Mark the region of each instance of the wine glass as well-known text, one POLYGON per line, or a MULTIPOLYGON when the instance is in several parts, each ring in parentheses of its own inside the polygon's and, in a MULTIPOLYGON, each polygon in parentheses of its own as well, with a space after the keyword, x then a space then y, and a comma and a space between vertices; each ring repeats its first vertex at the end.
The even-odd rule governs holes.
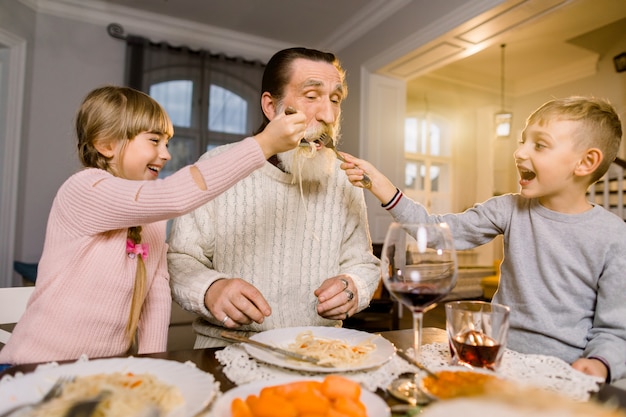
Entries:
MULTIPOLYGON (((458 265, 454 242, 447 223, 423 224, 403 224, 394 222, 389 227, 382 249, 381 264, 383 283, 392 296, 407 307, 413 315, 414 345, 414 358, 418 362, 422 336, 423 313, 431 309, 453 289, 456 283, 458 265)), ((403 392, 404 397, 410 393, 418 394, 414 379, 396 381, 396 392, 403 392)))

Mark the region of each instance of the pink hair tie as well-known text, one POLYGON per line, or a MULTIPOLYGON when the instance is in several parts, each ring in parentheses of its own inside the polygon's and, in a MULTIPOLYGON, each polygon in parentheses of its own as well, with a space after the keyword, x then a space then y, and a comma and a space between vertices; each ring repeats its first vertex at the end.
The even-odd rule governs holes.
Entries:
POLYGON ((149 246, 147 243, 143 244, 135 244, 131 239, 127 239, 126 246, 126 251, 130 259, 134 259, 136 255, 141 255, 143 259, 147 259, 148 256, 149 246))

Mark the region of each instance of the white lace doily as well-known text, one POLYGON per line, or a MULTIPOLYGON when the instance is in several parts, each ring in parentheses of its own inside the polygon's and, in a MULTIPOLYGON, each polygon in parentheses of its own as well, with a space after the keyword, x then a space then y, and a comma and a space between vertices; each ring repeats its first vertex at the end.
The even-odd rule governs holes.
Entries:
MULTIPOLYGON (((524 385, 541 388, 567 396, 579 401, 585 401, 589 399, 591 392, 597 392, 604 379, 587 375, 572 368, 567 362, 553 356, 522 354, 506 348, 501 364, 496 373, 500 377, 524 385)), ((441 342, 422 346, 420 353, 422 363, 434 371, 449 367, 450 355, 448 345, 441 342)))
MULTIPOLYGON (((580 401, 588 401, 590 393, 598 390, 602 379, 586 375, 573 369, 569 364, 555 357, 540 355, 525 355, 506 349, 502 363, 496 374, 503 378, 523 384, 557 392, 580 401)), ((223 372, 231 381, 238 385, 258 381, 264 381, 291 376, 319 376, 320 374, 287 369, 259 362, 249 356, 241 344, 233 344, 216 353, 216 358, 224 366, 223 372)), ((384 389, 401 374, 407 372, 420 372, 417 368, 394 354, 391 360, 379 367, 370 370, 339 373, 344 376, 358 382, 366 389, 374 391, 379 388, 384 389)), ((450 358, 447 344, 436 343, 422 346, 420 354, 422 364, 435 371, 450 367, 448 363, 450 358)), ((410 348, 407 354, 412 355, 410 348)))
MULTIPOLYGON (((298 371, 258 362, 249 356, 241 344, 232 344, 215 353, 216 358, 224 366, 223 371, 227 378, 238 385, 258 381, 269 381, 277 378, 305 376, 320 376, 320 373, 298 371)), ((340 372, 336 373, 358 382, 369 391, 374 391, 378 388, 384 389, 403 372, 417 372, 417 369, 400 358, 394 355, 390 360, 381 366, 371 370, 348 372, 340 372)))

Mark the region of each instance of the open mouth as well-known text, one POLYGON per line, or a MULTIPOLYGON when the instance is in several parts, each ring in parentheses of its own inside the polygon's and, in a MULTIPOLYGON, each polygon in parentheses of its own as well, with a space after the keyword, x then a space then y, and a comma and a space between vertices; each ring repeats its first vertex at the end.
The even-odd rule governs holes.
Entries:
POLYGON ((324 145, 324 141, 320 138, 312 140, 309 141, 309 140, 302 138, 299 145, 301 147, 311 147, 312 145, 319 149, 320 147, 324 145))
POLYGON ((523 181, 529 181, 533 180, 536 176, 536 174, 532 171, 523 169, 519 169, 520 177, 523 181))

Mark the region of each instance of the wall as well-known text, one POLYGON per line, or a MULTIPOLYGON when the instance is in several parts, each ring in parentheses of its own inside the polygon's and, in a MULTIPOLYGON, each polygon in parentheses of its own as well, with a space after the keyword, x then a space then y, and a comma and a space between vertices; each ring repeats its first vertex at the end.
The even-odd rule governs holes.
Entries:
POLYGON ((124 53, 124 44, 108 36, 104 28, 74 21, 71 25, 56 17, 39 14, 37 20, 36 43, 33 63, 32 94, 32 103, 29 116, 30 138, 24 150, 28 156, 28 161, 23 170, 26 184, 23 211, 23 235, 26 239, 16 251, 26 260, 37 260, 43 246, 42 231, 45 227, 48 212, 57 190, 64 180, 80 167, 75 150, 75 137, 73 129, 74 114, 84 96, 94 87, 108 83, 119 84, 123 83, 124 53))
MULTIPOLYGON (((76 156, 73 123, 74 113, 85 94, 96 86, 108 83, 119 84, 123 82, 125 44, 108 36, 104 27, 73 21, 69 25, 67 20, 39 13, 35 15, 35 29, 32 30, 28 61, 31 74, 25 83, 29 86, 26 92, 28 99, 25 106, 21 164, 20 169, 20 191, 16 235, 15 258, 27 262, 37 262, 41 254, 48 213, 57 190, 64 180, 80 167, 76 156)), ((11 14, 17 9, 11 8, 11 14)))
MULTIPOLYGON (((20 170, 20 190, 16 231, 15 258, 27 262, 36 262, 41 255, 47 217, 56 191, 65 179, 77 170, 78 164, 74 149, 72 123, 76 109, 84 95, 94 87, 107 83, 122 83, 125 53, 124 43, 109 36, 106 31, 106 23, 94 24, 33 12, 16 0, 3 0, 0 4, 0 27, 23 34, 29 41, 27 89, 25 101, 24 124, 20 170)), ((378 54, 386 53, 391 46, 419 33, 418 39, 427 41, 460 23, 456 19, 442 19, 464 4, 479 4, 481 11, 500 0, 451 0, 436 3, 428 0, 416 0, 407 3, 406 8, 392 16, 364 38, 338 51, 347 70, 350 93, 344 114, 346 150, 356 153, 360 145, 360 71, 367 61, 378 54), (424 34, 423 28, 430 28, 424 34)), ((215 50, 217 39, 207 39, 207 48, 215 50)), ((238 55, 238 50, 226 51, 238 55)), ((400 48, 396 54, 404 53, 400 48)))
MULTIPOLYGON (((491 125, 499 98, 497 94, 452 83, 426 75, 410 81, 407 85, 407 112, 429 113, 441 116, 451 124, 453 147, 452 162, 454 191, 452 198, 452 212, 461 212, 479 202, 491 197, 497 192, 494 177, 494 146, 497 140, 492 133, 491 125)), ((471 265, 492 265, 494 260, 500 257, 494 244, 489 244, 463 254, 471 265)), ((513 165, 510 154, 506 159, 507 165, 513 165)))
MULTIPOLYGON (((614 105, 621 118, 624 132, 626 129, 626 72, 617 73, 614 66, 613 57, 626 51, 626 30, 620 39, 614 39, 612 46, 598 61, 596 74, 576 81, 559 85, 549 89, 526 95, 518 94, 514 101, 513 110, 515 115, 514 126, 514 132, 520 133, 527 116, 544 102, 556 97, 563 97, 573 95, 588 95, 607 99, 614 105)), ((621 159, 626 159, 626 149, 625 136, 623 136, 620 155, 621 159)), ((517 176, 510 183, 510 190, 517 190, 517 176)), ((510 148, 512 154, 514 148, 510 148)))
MULTIPOLYGON (((626 118, 626 72, 617 73, 614 68, 613 57, 626 50, 626 32, 621 39, 615 39, 613 45, 598 61, 596 74, 529 94, 517 91, 510 104, 514 114, 511 139, 495 139, 488 128, 486 134, 479 133, 480 126, 492 126, 492 114, 498 109, 499 95, 441 80, 425 75, 407 83, 407 111, 429 111, 443 115, 455 123, 454 150, 453 158, 455 193, 452 204, 455 212, 461 211, 477 202, 481 202, 497 193, 517 192, 519 180, 512 156, 517 146, 527 116, 541 104, 555 97, 563 97, 573 95, 589 95, 608 99, 616 108, 624 122, 626 118)), ((492 263, 490 258, 497 258, 500 247, 500 242, 491 249, 479 249, 478 263, 485 265, 492 263)), ((626 144, 622 141, 621 157, 626 156, 626 144)))
POLYGON ((413 49, 444 34, 464 22, 504 1, 505 0, 447 0, 443 2, 436 2, 429 0, 412 0, 402 9, 344 49, 339 51, 342 62, 348 70, 347 77, 350 90, 349 96, 343 108, 344 119, 342 127, 344 144, 343 149, 358 156, 364 147, 361 138, 362 121, 361 117, 363 104, 361 95, 362 79, 360 70, 364 68, 373 73, 387 63, 404 55, 413 49))
POLYGON ((19 189, 20 185, 19 175, 21 143, 26 124, 23 114, 30 85, 27 81, 33 72, 26 62, 31 58, 35 23, 35 14, 29 9, 12 1, 0 2, 0 42, 5 49, 3 55, 3 78, 5 83, 1 93, 5 106, 0 110, 3 115, 0 122, 0 170, 2 174, 0 180, 0 251, 0 286, 12 283, 12 261, 14 257, 14 246, 16 238, 16 215, 18 208, 19 189))

